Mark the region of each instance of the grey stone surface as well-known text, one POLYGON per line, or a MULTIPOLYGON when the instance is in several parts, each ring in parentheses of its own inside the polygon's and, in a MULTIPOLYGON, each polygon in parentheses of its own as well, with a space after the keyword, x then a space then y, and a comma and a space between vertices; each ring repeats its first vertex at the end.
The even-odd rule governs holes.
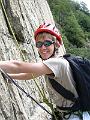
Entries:
MULTIPOLYGON (((46 0, 4 0, 4 4, 7 14, 9 21, 15 36, 16 36, 16 39, 14 39, 9 28, 3 12, 0 5, 0 60, 10 60, 14 59, 33 62, 38 62, 40 59, 36 47, 35 49, 35 44, 33 34, 34 36, 34 31, 39 25, 41 23, 45 21, 49 21, 53 23, 54 23, 53 17, 47 2, 46 0)), ((46 120, 50 120, 51 118, 51 116, 49 115, 38 106, 37 105, 36 103, 29 98, 16 87, 16 86, 11 83, 9 83, 3 79, 1 73, 0 76, 0 120, 46 120)), ((29 93, 34 98, 39 102, 44 102, 41 100, 43 100, 37 87, 34 81, 35 80, 21 81, 15 80, 19 85, 29 93)), ((44 89, 45 93, 47 98, 49 98, 48 92, 46 87, 46 83, 43 75, 42 77, 36 78, 39 80, 36 80, 41 90, 44 89)), ((62 48, 60 48, 62 52, 64 51, 64 47, 62 48)), ((48 106, 44 105, 49 109, 48 106)))

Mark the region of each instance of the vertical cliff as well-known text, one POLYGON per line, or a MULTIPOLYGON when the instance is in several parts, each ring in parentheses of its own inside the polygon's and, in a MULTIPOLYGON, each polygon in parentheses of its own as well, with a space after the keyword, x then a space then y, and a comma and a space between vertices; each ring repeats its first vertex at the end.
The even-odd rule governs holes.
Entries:
MULTIPOLYGON (((36 50, 33 35, 34 31, 39 25, 40 24, 45 21, 49 21, 53 23, 54 23, 53 17, 51 13, 50 9, 46 0, 0 0, 0 60, 9 60, 14 59, 33 62, 38 62, 40 59, 36 50)), ((35 113, 35 109, 37 105, 33 100, 29 98, 22 92, 12 83, 7 82, 9 81, 4 80, 1 74, 0 75, 0 120, 36 120, 34 119, 41 120, 48 120, 49 118, 47 113, 43 111, 44 112, 40 112, 44 114, 41 115, 39 111, 36 115, 35 113), (38 118, 35 117, 38 116, 38 118), (39 116, 37 115, 40 114, 39 116)), ((17 83, 34 98, 39 102, 42 102, 43 100, 39 90, 35 82, 35 80, 22 81, 18 81, 16 80, 17 83)), ((44 90, 45 94, 47 97, 48 99, 48 93, 46 88, 46 84, 43 76, 38 78, 37 78, 36 82, 41 90, 44 90)), ((62 48, 60 48, 61 54, 64 52, 64 47, 62 48)))

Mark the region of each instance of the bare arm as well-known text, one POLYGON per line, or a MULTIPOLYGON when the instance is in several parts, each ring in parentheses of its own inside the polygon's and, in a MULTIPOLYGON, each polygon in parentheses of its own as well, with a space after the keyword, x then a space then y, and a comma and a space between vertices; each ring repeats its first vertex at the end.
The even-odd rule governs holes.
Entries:
POLYGON ((30 73, 21 73, 17 74, 10 74, 8 75, 14 79, 23 80, 28 80, 38 77, 38 75, 30 73))
POLYGON ((19 73, 18 67, 19 67, 20 62, 15 60, 10 60, 12 61, 0 61, 0 68, 4 70, 5 72, 10 73, 19 73))
MULTIPOLYGON (((34 77, 37 77, 43 75, 52 73, 52 71, 45 65, 41 62, 39 63, 31 63, 19 61, 14 61, 16 60, 12 61, 1 61, 0 64, 0 68, 1 68, 6 72, 11 74, 15 73, 13 74, 16 74, 17 77, 14 79, 22 79, 20 78, 21 76, 22 75, 22 77, 25 76, 29 79, 30 78, 31 80, 31 77, 32 79, 31 74, 34 74, 34 77), (18 74, 20 73, 26 73, 28 74, 18 74)), ((12 75, 13 79, 15 76, 16 75, 12 75)))

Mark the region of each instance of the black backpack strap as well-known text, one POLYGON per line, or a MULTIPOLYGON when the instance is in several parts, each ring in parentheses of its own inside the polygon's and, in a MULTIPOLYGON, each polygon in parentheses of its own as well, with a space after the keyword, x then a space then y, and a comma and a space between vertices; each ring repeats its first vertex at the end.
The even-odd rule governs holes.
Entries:
POLYGON ((49 81, 54 89, 61 95, 65 98, 74 102, 78 99, 76 98, 75 98, 74 94, 70 91, 65 88, 55 80, 50 78, 49 77, 49 81))
POLYGON ((79 99, 77 99, 73 105, 74 106, 69 107, 57 106, 56 104, 56 108, 61 110, 68 111, 72 111, 73 112, 77 111, 81 109, 81 107, 79 99))

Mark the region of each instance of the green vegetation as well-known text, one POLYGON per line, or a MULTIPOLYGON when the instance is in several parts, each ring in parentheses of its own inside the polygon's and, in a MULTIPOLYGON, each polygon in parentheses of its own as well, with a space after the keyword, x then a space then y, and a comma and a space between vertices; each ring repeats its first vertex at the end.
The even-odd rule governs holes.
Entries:
POLYGON ((50 7, 55 21, 62 34, 63 39, 67 53, 71 53, 76 55, 80 55, 80 56, 89 58, 90 60, 90 12, 87 7, 85 3, 83 2, 82 1, 79 5, 79 3, 71 0, 48 0, 48 3, 50 7))

